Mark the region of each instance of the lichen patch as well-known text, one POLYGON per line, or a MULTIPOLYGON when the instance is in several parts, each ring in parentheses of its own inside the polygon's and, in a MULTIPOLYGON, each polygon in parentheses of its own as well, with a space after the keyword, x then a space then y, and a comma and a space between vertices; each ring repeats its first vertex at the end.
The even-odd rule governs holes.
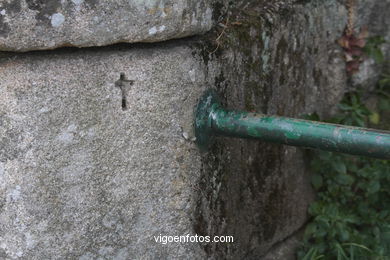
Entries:
POLYGON ((51 25, 54 27, 58 27, 62 25, 64 23, 65 19, 64 15, 63 15, 60 13, 56 13, 51 16, 51 25))

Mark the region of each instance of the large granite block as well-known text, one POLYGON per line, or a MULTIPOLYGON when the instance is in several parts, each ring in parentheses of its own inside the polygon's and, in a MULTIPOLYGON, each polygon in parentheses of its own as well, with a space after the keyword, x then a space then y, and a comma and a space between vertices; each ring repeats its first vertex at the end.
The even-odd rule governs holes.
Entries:
POLYGON ((83 47, 108 45, 120 42, 154 42, 194 35, 203 33, 211 29, 213 22, 213 12, 221 5, 216 5, 217 0, 183 0, 179 1, 165 0, 114 0, 110 1, 94 0, 74 0, 70 1, 52 0, 43 1, 39 0, 1 0, 0 5, 0 50, 13 51, 24 51, 42 49, 52 49, 65 46, 83 47))

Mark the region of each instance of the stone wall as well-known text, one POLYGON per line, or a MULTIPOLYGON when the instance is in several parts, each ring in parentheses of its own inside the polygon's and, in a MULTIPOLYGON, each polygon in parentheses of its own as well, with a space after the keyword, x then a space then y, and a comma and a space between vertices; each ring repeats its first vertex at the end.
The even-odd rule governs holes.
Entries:
MULTIPOLYGON (((215 88, 223 98, 224 104, 229 107, 279 115, 297 117, 315 111, 325 118, 335 113, 344 92, 354 86, 373 86, 382 68, 368 59, 353 80, 354 85, 348 84, 342 51, 335 41, 342 35, 346 22, 346 10, 342 1, 238 1, 231 3, 220 1, 109 1, 0 1, 0 84, 0 258, 13 259, 294 259, 294 248, 300 240, 296 236, 307 221, 306 210, 314 196, 310 186, 306 152, 302 149, 253 141, 219 138, 209 152, 201 153, 193 141, 193 111, 198 99, 207 88, 215 88), (155 242, 154 237, 160 235, 233 235, 235 243, 170 243, 166 245, 155 242), (118 81, 121 73, 134 83, 118 81), (94 47, 90 48, 58 48, 63 46, 94 47)), ((368 25, 370 32, 384 36, 390 41, 390 22, 385 11, 390 9, 390 1, 359 1, 358 25, 368 25)))
POLYGON ((190 0, 179 1, 163 0, 135 0, 131 1, 119 0, 108 1, 88 0, 73 0, 69 1, 53 0, 46 1, 38 0, 5 0, 0 3, 0 49, 11 51, 27 51, 41 49, 51 49, 68 46, 81 47, 107 45, 122 42, 153 42, 199 34, 211 29, 212 25, 213 8, 217 0, 200 0, 196 1, 190 0))
MULTIPOLYGON (((345 6, 338 1, 298 1, 294 3, 260 3, 243 1, 229 12, 229 22, 221 21, 229 27, 218 30, 217 35, 224 32, 220 39, 221 49, 212 55, 222 66, 222 72, 215 77, 215 85, 224 95, 225 106, 283 116, 299 117, 316 111, 323 119, 337 113, 337 106, 346 91, 356 87, 373 88, 381 72, 381 65, 376 65, 372 59, 367 59, 362 65, 359 73, 353 76, 351 85, 347 77, 343 52, 336 42, 345 28, 347 13, 345 6)), ((222 139, 204 159, 207 166, 202 181, 203 187, 211 183, 207 190, 201 192, 203 198, 199 204, 199 218, 202 224, 197 226, 202 233, 233 234, 238 242, 231 245, 222 244, 205 246, 205 250, 212 256, 216 255, 220 258, 236 259, 244 256, 251 260, 263 255, 267 259, 294 259, 292 248, 300 241, 293 237, 306 222, 306 210, 313 197, 309 182, 309 173, 307 167, 307 157, 303 149, 251 141, 227 139, 222 139)), ((371 35, 382 35, 389 41, 381 47, 389 58, 390 22, 383 10, 390 10, 390 1, 375 1, 369 2, 359 1, 357 26, 368 26, 371 35)))

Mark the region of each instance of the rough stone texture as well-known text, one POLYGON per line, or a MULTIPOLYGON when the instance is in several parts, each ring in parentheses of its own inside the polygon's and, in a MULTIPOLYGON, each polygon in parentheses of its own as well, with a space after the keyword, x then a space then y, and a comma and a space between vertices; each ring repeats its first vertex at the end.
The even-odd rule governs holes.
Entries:
POLYGON ((24 51, 42 49, 51 49, 66 46, 74 46, 79 47, 107 45, 120 42, 153 42, 199 34, 209 30, 212 26, 213 11, 217 5, 218 0, 183 0, 179 1, 165 0, 113 0, 109 1, 95 0, 74 0, 70 1, 52 0, 0 0, 0 50, 15 51, 24 51))
POLYGON ((197 244, 178 244, 162 245, 155 242, 152 236, 192 234, 192 217, 195 207, 193 185, 198 182, 201 165, 200 156, 194 144, 182 138, 183 132, 191 129, 193 107, 204 88, 204 76, 199 63, 193 58, 188 47, 172 46, 76 51, 72 50, 53 53, 34 53, 3 58, 0 63, 0 189, 1 198, 0 229, 0 259, 167 259, 174 256, 180 259, 203 259, 204 253, 197 244), (136 83, 127 90, 128 109, 123 111, 121 107, 121 92, 114 84, 122 71, 136 83))
MULTIPOLYGON (((294 4, 268 5, 261 3, 243 1, 237 10, 232 10, 226 28, 218 31, 214 39, 223 31, 223 35, 219 38, 219 49, 206 59, 216 59, 217 63, 224 64, 222 73, 215 77, 215 84, 224 97, 224 103, 231 108, 257 111, 282 116, 301 117, 306 114, 316 112, 323 118, 331 116, 337 111, 337 105, 349 87, 342 50, 336 42, 342 34, 346 24, 347 11, 341 1, 298 1, 294 4)), ((307 161, 304 150, 283 146, 243 140, 226 139, 219 140, 205 161, 205 170, 202 187, 212 182, 212 186, 202 191, 203 198, 198 205, 199 211, 199 221, 198 232, 209 234, 229 234, 234 236, 236 241, 233 245, 219 244, 206 245, 205 249, 208 254, 219 259, 261 259, 273 246, 298 230, 306 221, 306 209, 313 197, 309 182, 309 173, 306 167, 307 161)), ((373 35, 379 34, 389 38, 390 32, 387 25, 390 20, 385 10, 390 10, 390 1, 375 1, 368 3, 361 1, 358 21, 368 26, 373 35)), ((368 82, 364 87, 371 88, 381 71, 381 66, 377 66, 375 73, 361 76, 368 82)), ((389 54, 389 42, 382 47, 389 54)), ((362 72, 366 69, 363 63, 362 72)))
POLYGON ((276 244, 267 254, 266 256, 261 259, 264 260, 296 260, 296 250, 299 246, 302 241, 302 234, 299 235, 295 235, 286 239, 280 243, 276 244))
MULTIPOLYGON (((390 19, 384 14, 384 10, 390 10, 390 0, 380 1, 366 1, 360 0, 358 3, 358 8, 359 18, 356 22, 356 27, 360 28, 364 26, 368 27, 371 36, 383 36, 387 43, 382 45, 382 50, 385 55, 387 61, 390 59, 390 19)), ((371 58, 365 60, 361 66, 359 72, 352 77, 353 86, 373 90, 381 75, 383 64, 378 64, 371 58)))
MULTIPOLYGON (((341 36, 346 20, 346 11, 342 1, 237 1, 229 14, 229 23, 225 17, 219 21, 228 25, 203 39, 184 40, 148 45, 124 45, 83 50, 72 49, 20 54, 7 53, 0 60, 0 210, 0 258, 15 259, 262 259, 292 256, 296 242, 286 239, 301 229, 307 219, 306 208, 314 196, 310 187, 306 153, 303 149, 252 141, 219 138, 208 153, 200 154, 194 144, 182 136, 192 138, 191 126, 193 107, 204 89, 214 87, 221 94, 224 104, 230 108, 252 110, 264 113, 298 117, 315 111, 324 118, 335 113, 337 106, 345 91, 349 89, 342 52, 335 42, 341 36), (204 235, 234 235, 234 244, 155 244, 153 235, 182 235, 186 233, 204 235), (136 83, 127 87, 127 111, 121 108, 121 93, 114 83, 122 72, 136 83), (215 38, 221 43, 216 49, 215 38)), ((390 0, 361 2, 359 23, 368 25, 376 33, 389 38, 387 11, 390 0)), ((361 76, 365 82, 374 82, 381 68, 373 75, 363 72, 367 67, 363 65, 361 76)), ((388 44, 383 46, 386 52, 390 49, 388 44)))

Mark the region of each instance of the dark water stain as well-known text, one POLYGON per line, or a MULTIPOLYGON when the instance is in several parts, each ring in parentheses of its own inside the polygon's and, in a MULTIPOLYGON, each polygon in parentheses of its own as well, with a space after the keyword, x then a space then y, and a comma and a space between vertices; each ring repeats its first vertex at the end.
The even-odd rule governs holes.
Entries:
POLYGON ((0 16, 0 37, 6 38, 7 36, 8 38, 9 33, 11 30, 9 24, 4 21, 4 17, 2 16, 0 16))
POLYGON ((258 220, 260 224, 264 227, 261 233, 261 237, 262 237, 264 241, 271 241, 277 231, 278 228, 283 221, 283 210, 286 194, 282 191, 286 189, 276 186, 271 187, 268 196, 263 205, 263 209, 259 215, 259 219, 258 220))
POLYGON ((314 68, 313 67, 312 74, 313 78, 316 85, 316 86, 320 86, 321 82, 322 74, 321 70, 314 68))
POLYGON ((85 0, 85 4, 86 2, 87 4, 90 8, 95 8, 98 3, 98 0, 85 0))

